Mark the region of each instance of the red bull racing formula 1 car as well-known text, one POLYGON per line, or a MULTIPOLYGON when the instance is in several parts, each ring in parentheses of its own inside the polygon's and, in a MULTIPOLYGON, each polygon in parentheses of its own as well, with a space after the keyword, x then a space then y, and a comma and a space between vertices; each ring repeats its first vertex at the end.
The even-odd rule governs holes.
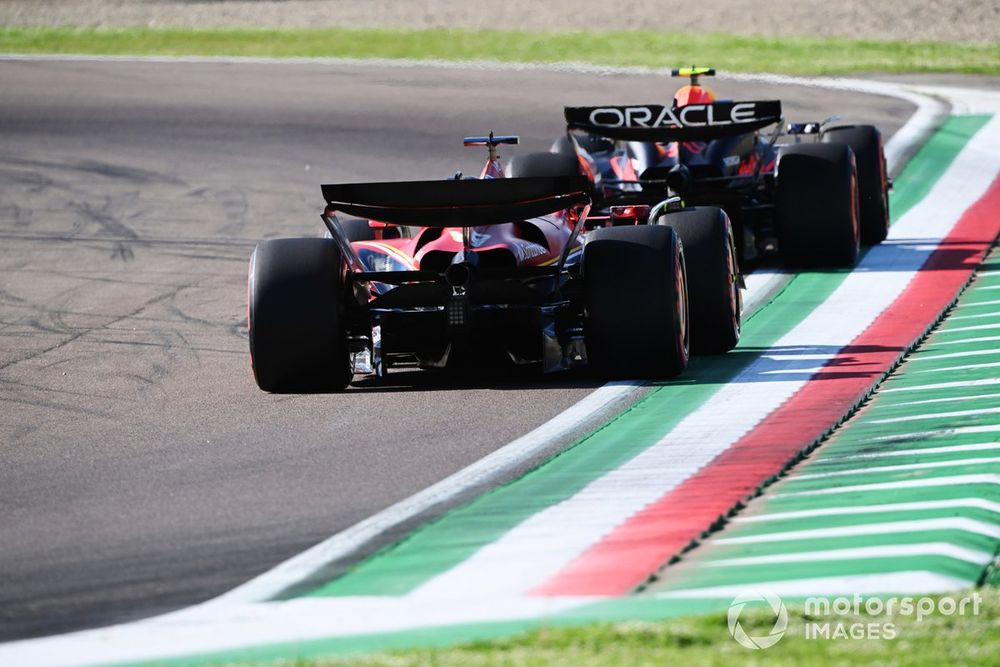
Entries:
POLYGON ((855 265, 861 244, 877 244, 885 238, 889 227, 887 173, 881 134, 873 125, 831 125, 830 121, 784 125, 780 101, 719 101, 698 79, 716 74, 712 68, 674 69, 674 76, 690 77, 690 83, 678 89, 670 105, 566 107, 567 135, 556 140, 551 152, 516 156, 508 166, 508 174, 515 177, 586 173, 593 182, 594 214, 611 218, 615 224, 670 224, 684 245, 692 306, 690 321, 693 352, 718 353, 731 349, 739 338, 740 273, 775 252, 790 266, 846 267, 855 265), (682 212, 668 212, 662 204, 679 196, 686 205, 682 212), (778 138, 791 135, 795 143, 779 145, 778 138))
POLYGON ((611 225, 609 219, 589 220, 594 183, 579 173, 505 178, 496 153, 498 144, 517 142, 516 137, 467 138, 466 145, 486 145, 490 155, 480 179, 324 185, 326 237, 266 240, 257 245, 249 264, 248 323, 253 372, 260 389, 282 392, 339 390, 347 386, 355 373, 383 374, 392 366, 407 364, 431 368, 460 367, 486 360, 555 371, 586 364, 600 377, 663 378, 679 374, 687 364, 690 346, 687 277, 684 250, 676 232, 669 224, 611 225))

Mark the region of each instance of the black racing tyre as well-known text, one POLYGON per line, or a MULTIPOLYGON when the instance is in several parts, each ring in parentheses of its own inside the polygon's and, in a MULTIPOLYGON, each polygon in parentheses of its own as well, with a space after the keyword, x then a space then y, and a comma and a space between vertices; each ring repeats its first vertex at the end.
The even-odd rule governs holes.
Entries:
POLYGON ((248 283, 248 330, 253 373, 261 390, 281 393, 343 390, 349 383, 352 375, 343 320, 344 278, 346 269, 337 243, 333 239, 313 238, 292 238, 262 241, 251 255, 248 283))
POLYGON ((885 239, 888 233, 890 224, 888 195, 889 185, 883 141, 881 133, 876 127, 869 125, 857 125, 830 128, 822 134, 822 142, 834 142, 847 144, 854 151, 858 177, 860 220, 860 240, 863 245, 876 245, 885 239))
POLYGON ((575 176, 581 173, 579 161, 575 154, 561 153, 530 153, 528 154, 514 156, 508 164, 506 175, 510 177, 548 177, 575 176))
POLYGON ((851 267, 855 265, 859 251, 859 207, 856 168, 853 152, 847 144, 831 143, 801 144, 782 147, 776 169, 776 211, 779 248, 786 264, 797 267, 851 267))
POLYGON ((705 206, 688 208, 660 216, 656 222, 673 228, 682 242, 687 272, 690 307, 691 352, 695 354, 721 354, 733 349, 739 341, 741 326, 742 296, 739 281, 737 256, 732 226, 726 213, 721 208, 705 206))
POLYGON ((676 376, 686 368, 689 356, 688 300, 683 249, 675 231, 667 226, 641 225, 597 229, 589 234, 584 250, 583 266, 585 317, 585 340, 589 362, 593 371, 601 378, 658 379, 676 376))

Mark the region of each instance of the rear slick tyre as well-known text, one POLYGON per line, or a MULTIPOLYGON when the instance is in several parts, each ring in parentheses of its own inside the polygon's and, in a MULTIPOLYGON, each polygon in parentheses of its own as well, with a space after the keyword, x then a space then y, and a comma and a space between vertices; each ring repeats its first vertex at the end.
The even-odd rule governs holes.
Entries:
POLYGON ((657 225, 667 225, 676 231, 681 240, 686 264, 690 304, 691 354, 722 354, 734 348, 740 340, 742 297, 739 281, 737 255, 731 223, 725 212, 721 208, 705 206, 689 208, 659 216, 657 225))
POLYGON ((640 225, 597 229, 589 234, 584 250, 583 266, 585 305, 585 339, 589 362, 595 374, 604 379, 661 379, 676 376, 686 368, 689 356, 688 302, 686 273, 682 245, 675 231, 666 226, 640 225))
POLYGON ((820 267, 829 268, 852 267, 856 264, 860 247, 859 210, 857 174, 853 152, 845 143, 791 145, 780 149, 776 170, 777 187, 775 196, 779 250, 786 264, 793 267, 820 267))
POLYGON ((830 128, 823 133, 822 141, 826 143, 836 142, 846 144, 851 148, 855 156, 858 180, 860 219, 860 241, 862 245, 875 245, 883 241, 887 236, 890 227, 887 168, 881 132, 876 127, 869 125, 856 125, 830 128))
POLYGON ((349 384, 352 374, 343 321, 343 305, 346 268, 336 241, 322 238, 290 238, 264 241, 258 244, 251 257, 248 281, 248 328, 252 367, 258 385, 263 391, 284 393, 341 391, 349 384))

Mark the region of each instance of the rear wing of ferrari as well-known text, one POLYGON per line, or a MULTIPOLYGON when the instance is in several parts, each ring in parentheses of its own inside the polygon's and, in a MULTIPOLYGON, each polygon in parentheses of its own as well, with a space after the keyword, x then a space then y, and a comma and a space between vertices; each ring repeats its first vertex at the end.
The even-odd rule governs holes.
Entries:
POLYGON ((560 177, 545 177, 336 184, 322 184, 323 195, 330 210, 391 224, 433 227, 458 227, 488 225, 522 221, 589 203, 590 182, 583 176, 564 176, 560 177))
POLYGON ((566 107, 564 112, 568 128, 582 130, 592 134, 612 139, 663 142, 709 140, 751 132, 782 121, 781 102, 775 101, 731 101, 706 104, 693 104, 677 107, 650 105, 588 107, 566 107))

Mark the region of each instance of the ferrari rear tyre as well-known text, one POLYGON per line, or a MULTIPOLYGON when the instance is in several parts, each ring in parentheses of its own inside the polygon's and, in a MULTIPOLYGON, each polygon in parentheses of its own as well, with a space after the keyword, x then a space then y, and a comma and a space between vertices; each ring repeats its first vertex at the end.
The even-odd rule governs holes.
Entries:
POLYGON ((695 354, 722 354, 734 348, 740 339, 742 298, 739 280, 737 255, 731 223, 725 212, 719 208, 706 206, 688 208, 660 216, 656 223, 672 227, 681 239, 686 264, 690 305, 691 352, 695 354))
POLYGON ((859 251, 859 208, 857 174, 853 152, 847 144, 833 143, 791 145, 782 148, 779 154, 776 172, 777 183, 776 200, 779 249, 787 265, 799 267, 851 267, 855 265, 859 251))
POLYGON ((881 131, 870 125, 857 125, 831 128, 825 131, 822 136, 822 141, 847 144, 854 151, 858 177, 860 220, 860 240, 863 245, 875 245, 884 240, 888 234, 890 222, 889 213, 889 185, 881 131))
POLYGON ((292 238, 262 241, 251 255, 248 283, 248 327, 252 367, 258 386, 265 391, 287 393, 335 391, 344 389, 350 382, 352 374, 343 322, 344 277, 346 269, 337 243, 333 239, 313 238, 292 238))
POLYGON ((595 374, 602 378, 659 379, 677 376, 687 367, 689 355, 688 299, 683 249, 675 231, 667 226, 641 225, 597 229, 590 233, 584 251, 583 265, 585 316, 585 340, 589 362, 595 374))

